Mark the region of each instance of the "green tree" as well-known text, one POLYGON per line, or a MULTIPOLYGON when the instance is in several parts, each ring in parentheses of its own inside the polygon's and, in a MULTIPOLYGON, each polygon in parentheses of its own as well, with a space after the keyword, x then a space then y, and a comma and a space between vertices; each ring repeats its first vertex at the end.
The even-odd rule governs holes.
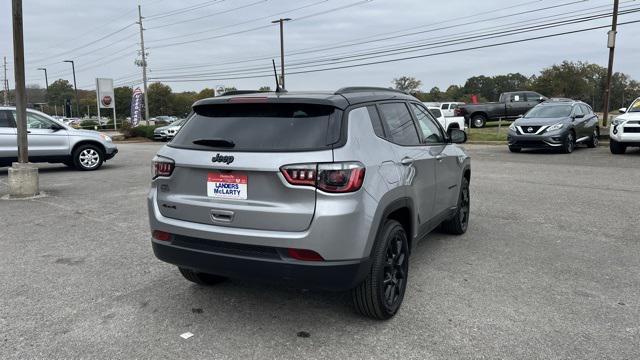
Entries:
POLYGON ((422 82, 413 77, 403 76, 398 78, 394 78, 392 82, 395 89, 406 92, 414 92, 418 90, 421 86, 422 82))
POLYGON ((171 111, 167 114, 174 115, 180 117, 184 117, 190 113, 193 104, 196 100, 198 93, 192 92, 183 92, 174 94, 171 101, 171 111))
POLYGON ((215 97, 215 90, 210 88, 206 88, 202 90, 196 95, 196 100, 198 100, 208 98, 215 97))
POLYGON ((66 99, 74 99, 74 91, 73 87, 68 80, 58 79, 49 85, 46 98, 49 105, 52 106, 56 105, 59 107, 64 105, 66 99))
POLYGON ((270 86, 262 86, 258 89, 259 91, 270 92, 271 90, 270 86))
POLYGON ((124 119, 127 117, 131 116, 131 104, 133 93, 133 89, 130 87, 125 86, 114 88, 115 105, 116 109, 116 115, 118 119, 124 119))
POLYGON ((172 90, 168 85, 165 85, 159 82, 155 82, 148 86, 148 94, 147 94, 149 105, 148 103, 150 116, 171 115, 171 104, 173 95, 172 90))

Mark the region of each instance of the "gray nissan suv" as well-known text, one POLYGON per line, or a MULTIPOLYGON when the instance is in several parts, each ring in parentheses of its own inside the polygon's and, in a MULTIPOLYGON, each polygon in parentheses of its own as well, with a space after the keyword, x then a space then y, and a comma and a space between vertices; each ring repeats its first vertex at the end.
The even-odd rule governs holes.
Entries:
POLYGON ((176 265, 185 278, 198 284, 211 285, 228 278, 247 278, 278 282, 295 287, 331 290, 351 290, 355 308, 363 315, 379 319, 388 319, 397 312, 403 300, 407 283, 411 251, 419 240, 436 228, 451 234, 464 234, 469 224, 470 157, 455 144, 466 142, 466 133, 454 129, 449 136, 419 100, 402 92, 379 88, 350 87, 331 93, 277 93, 234 94, 197 101, 192 114, 172 141, 160 149, 152 162, 153 176, 148 203, 153 252, 161 260, 176 265))

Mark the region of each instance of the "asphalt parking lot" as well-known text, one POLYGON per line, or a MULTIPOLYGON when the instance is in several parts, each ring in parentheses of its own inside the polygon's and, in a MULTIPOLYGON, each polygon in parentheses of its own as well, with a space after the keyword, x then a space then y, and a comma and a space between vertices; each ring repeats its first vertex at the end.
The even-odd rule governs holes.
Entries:
MULTIPOLYGON (((419 244, 411 259, 409 286, 401 312, 387 323, 361 318, 352 311, 348 294, 307 291, 244 281, 232 281, 210 288, 201 288, 184 280, 173 266, 157 261, 151 252, 145 198, 150 176, 150 160, 160 144, 121 144, 118 156, 96 172, 78 172, 61 165, 41 165, 40 180, 45 197, 28 201, 0 200, 0 276, 0 358, 420 358, 557 358, 640 359, 640 151, 633 149, 623 156, 612 156, 604 145, 597 149, 580 148, 571 155, 536 152, 510 154, 505 146, 466 145, 472 157, 472 209, 470 230, 461 238, 435 233, 419 244), (185 340, 178 335, 192 332, 194 336, 185 340)), ((0 194, 7 193, 7 169, 0 169, 0 194)))

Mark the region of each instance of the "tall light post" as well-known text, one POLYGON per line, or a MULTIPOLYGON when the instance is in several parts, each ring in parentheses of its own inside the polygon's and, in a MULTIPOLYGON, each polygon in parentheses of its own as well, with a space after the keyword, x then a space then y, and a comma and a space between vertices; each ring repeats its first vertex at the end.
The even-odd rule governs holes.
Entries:
POLYGON ((44 71, 45 79, 46 89, 48 92, 48 82, 47 69, 45 68, 38 68, 37 70, 38 70, 44 71))
POLYGON ((280 19, 272 21, 272 23, 279 23, 280 33, 280 45, 281 57, 280 55, 281 63, 281 88, 285 90, 285 70, 284 49, 283 26, 284 22, 292 20, 293 19, 287 18, 280 18, 280 19))
POLYGON ((75 96, 76 106, 76 114, 79 118, 80 115, 79 110, 79 104, 78 93, 76 83, 76 77, 74 61, 72 60, 64 60, 63 62, 71 63, 72 67, 74 83, 75 96))

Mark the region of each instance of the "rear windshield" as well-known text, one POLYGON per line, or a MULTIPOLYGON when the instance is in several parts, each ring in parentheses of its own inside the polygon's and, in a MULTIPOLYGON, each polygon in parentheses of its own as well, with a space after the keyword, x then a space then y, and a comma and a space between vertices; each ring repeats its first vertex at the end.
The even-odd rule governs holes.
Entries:
POLYGON ((289 151, 303 151, 329 149, 335 143, 339 141, 340 129, 338 111, 330 106, 310 104, 267 103, 251 104, 244 103, 240 104, 222 104, 204 105, 196 107, 194 116, 188 120, 170 144, 175 147, 203 150, 254 151, 268 152, 289 151))
POLYGON ((527 118, 553 118, 566 117, 570 116, 572 109, 572 105, 540 105, 542 106, 537 106, 530 110, 524 117, 527 118))

